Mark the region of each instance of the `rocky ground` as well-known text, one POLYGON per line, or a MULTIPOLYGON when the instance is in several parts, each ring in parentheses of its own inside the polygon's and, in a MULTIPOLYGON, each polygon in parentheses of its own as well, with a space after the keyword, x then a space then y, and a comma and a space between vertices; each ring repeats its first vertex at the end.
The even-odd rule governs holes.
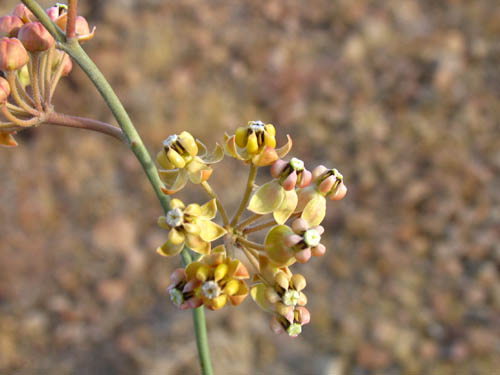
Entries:
MULTIPOLYGON (((321 162, 340 169, 350 190, 345 200, 331 205, 325 223, 328 228, 327 256, 296 267, 309 278, 307 293, 313 320, 299 339, 273 335, 268 328, 268 317, 248 299, 240 307, 207 314, 214 364, 217 374, 468 374, 495 375, 500 365, 500 8, 495 0, 466 1, 398 0, 231 1, 81 0, 81 10, 97 28, 97 37, 85 46, 123 100, 150 150, 156 152, 167 135, 186 129, 210 146, 249 120, 259 119, 276 124, 280 143, 288 132, 294 140, 294 154, 313 166, 321 162)), ((156 256, 153 249, 165 239, 165 233, 155 226, 160 210, 136 160, 117 142, 102 135, 52 127, 23 132, 18 149, 0 149, 0 374, 194 374, 198 372, 190 314, 176 310, 165 295, 169 274, 180 263, 156 256)), ((57 88, 57 110, 113 122, 110 112, 78 68, 57 88)), ((236 207, 247 173, 229 158, 213 175, 213 183, 230 207, 236 207)), ((203 202, 204 196, 192 186, 180 195, 184 200, 203 202)), ((9 0, 0 3, 1 15, 9 11, 17 2, 9 0)))

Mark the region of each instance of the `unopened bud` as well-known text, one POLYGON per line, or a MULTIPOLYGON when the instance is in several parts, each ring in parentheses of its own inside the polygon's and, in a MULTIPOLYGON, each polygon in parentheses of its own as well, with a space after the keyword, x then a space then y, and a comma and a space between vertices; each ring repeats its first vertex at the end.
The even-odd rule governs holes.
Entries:
POLYGON ((20 18, 24 23, 28 23, 31 22, 37 18, 33 15, 33 14, 25 5, 21 4, 18 4, 14 9, 11 14, 16 16, 20 18))
POLYGON ((276 303, 281 299, 279 295, 273 287, 268 287, 267 289, 266 287, 265 295, 266 299, 271 303, 276 303))
POLYGON ((84 17, 80 16, 79 15, 76 19, 75 24, 75 31, 78 36, 84 36, 90 34, 90 29, 89 25, 87 21, 84 17))
POLYGON ((47 14, 52 21, 56 21, 58 18, 67 13, 67 5, 63 4, 56 4, 58 5, 48 8, 46 11, 47 14))
POLYGON ((10 94, 10 86, 8 82, 8 81, 1 77, 0 78, 0 104, 5 104, 10 94))
POLYGON ((330 176, 323 180, 318 187, 318 189, 322 194, 326 194, 330 192, 330 191, 333 187, 336 181, 336 177, 334 176, 330 176))
POLYGON ((286 167, 288 163, 286 161, 279 159, 272 165, 271 170, 271 175, 275 178, 279 178, 280 175, 286 167))
POLYGON ((322 165, 318 165, 320 166, 315 167, 312 172, 312 177, 313 181, 315 181, 323 174, 327 171, 328 171, 328 168, 322 165))
POLYGON ((7 71, 13 71, 17 70, 26 65, 29 60, 28 54, 22 43, 18 39, 14 38, 9 38, 5 37, 0 40, 0 70, 7 71))
POLYGON ((311 249, 311 255, 314 256, 322 256, 324 255, 326 251, 326 247, 322 244, 319 244, 319 245, 311 249))
POLYGON ((295 259, 300 263, 305 263, 310 259, 311 255, 311 248, 309 247, 303 250, 299 251, 300 252, 295 253, 295 259))
POLYGON ((312 174, 309 170, 305 169, 304 169, 300 175, 300 180, 298 184, 299 188, 303 188, 309 185, 312 179, 312 174))
POLYGON ((301 325, 305 325, 309 323, 310 321, 310 313, 307 308, 300 306, 295 309, 294 317, 296 321, 300 323, 301 325))
POLYGON ((287 191, 293 190, 295 187, 297 180, 297 173, 294 169, 294 171, 288 175, 284 181, 282 187, 287 191))
POLYGON ((306 287, 306 280, 304 276, 300 274, 294 274, 291 279, 294 289, 300 292, 301 291, 306 287))
POLYGON ((335 201, 340 200, 345 197, 345 196, 347 192, 347 188, 342 181, 337 187, 335 191, 336 192, 331 193, 328 197, 330 200, 335 201))
POLYGON ((24 23, 23 22, 19 17, 10 15, 7 15, 0 18, 0 37, 16 37, 20 28, 22 27, 24 23))
POLYGON ((299 218, 292 222, 292 229, 295 233, 299 234, 303 234, 308 228, 308 224, 306 220, 301 218, 299 218))
POLYGON ((288 289, 289 285, 289 279, 284 272, 280 271, 276 273, 276 274, 274 277, 277 284, 282 288, 286 290, 288 289))
POLYGON ((40 52, 45 51, 52 47, 55 43, 55 41, 51 34, 50 34, 40 22, 31 22, 33 23, 28 23, 21 27, 18 34, 18 38, 23 44, 26 49, 31 52, 40 52))

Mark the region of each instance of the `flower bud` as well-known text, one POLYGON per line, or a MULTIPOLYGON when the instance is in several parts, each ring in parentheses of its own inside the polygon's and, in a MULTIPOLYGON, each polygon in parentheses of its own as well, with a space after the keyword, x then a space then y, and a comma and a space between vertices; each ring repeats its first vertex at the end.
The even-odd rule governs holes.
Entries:
POLYGON ((312 248, 308 247, 303 250, 299 251, 296 253, 295 254, 295 259, 300 263, 306 263, 311 257, 311 249, 312 248))
POLYGON ((271 175, 275 178, 279 178, 280 174, 281 174, 288 164, 287 162, 281 159, 279 159, 272 165, 271 170, 271 175))
POLYGON ((90 34, 90 29, 89 25, 87 21, 84 17, 80 16, 79 15, 76 19, 75 24, 75 31, 78 36, 84 36, 90 34))
POLYGON ((280 296, 273 287, 268 287, 267 289, 266 287, 265 295, 266 299, 271 303, 276 303, 281 300, 281 298, 280 296))
POLYGON ((16 37, 19 30, 23 25, 24 23, 19 17, 10 15, 7 15, 0 18, 0 37, 16 37))
POLYGON ((332 176, 327 177, 326 179, 322 181, 318 187, 318 190, 323 194, 327 194, 333 187, 336 181, 336 177, 332 175, 332 176))
POLYGON ((0 70, 7 71, 14 71, 19 69, 25 65, 29 61, 29 57, 27 52, 22 43, 18 39, 14 38, 5 38, 0 39, 0 70))
POLYGON ((270 322, 270 327, 272 331, 276 334, 280 334, 284 332, 284 328, 276 316, 273 316, 270 322))
POLYGON ((301 325, 305 325, 309 323, 310 321, 310 313, 307 308, 303 307, 297 307, 295 310, 294 316, 295 320, 301 324, 301 325))
POLYGON ((0 78, 0 104, 5 104, 10 94, 10 86, 8 82, 8 81, 1 77, 0 78))
POLYGON ((71 58, 65 53, 64 52, 62 60, 63 58, 62 64, 64 64, 63 70, 62 73, 63 76, 68 76, 71 71, 73 66, 71 58))
POLYGON ((31 22, 37 18, 33 15, 33 14, 25 5, 21 4, 18 4, 14 9, 11 14, 20 18, 24 23, 28 23, 31 22))
POLYGON ((337 187, 335 191, 336 192, 331 193, 328 197, 330 200, 335 201, 340 200, 345 197, 345 196, 347 192, 347 188, 342 181, 337 187))
POLYGON ((298 175, 297 177, 297 173, 294 169, 286 178, 283 183, 283 188, 287 191, 293 190, 295 187, 297 181, 298 175))
POLYGON ((178 269, 177 269, 171 274, 170 278, 172 285, 176 286, 177 285, 186 279, 186 278, 185 270, 181 268, 178 269))
POLYGON ((315 167, 313 171, 312 172, 312 177, 313 181, 315 181, 323 174, 328 171, 328 168, 322 165, 318 165, 320 166, 315 167))
POLYGON ((63 4, 56 4, 58 5, 46 9, 46 12, 49 17, 52 21, 55 21, 60 17, 67 13, 67 5, 63 4))
POLYGON ((40 52, 45 51, 52 47, 55 43, 54 39, 51 35, 40 22, 31 22, 33 23, 28 23, 21 27, 18 34, 18 38, 23 44, 26 49, 31 52, 40 52))
POLYGON ((296 245, 304 239, 299 235, 295 234, 292 234, 285 237, 284 242, 287 247, 292 247, 296 245))
POLYGON ((306 286, 306 280, 304 276, 300 274, 296 274, 292 276, 291 280, 295 290, 299 291, 299 292, 305 288, 306 286))
POLYGON ((284 289, 287 290, 289 286, 289 280, 285 273, 281 271, 279 271, 274 277, 277 284, 284 289))
POLYGON ((301 218, 298 218, 292 222, 292 229, 295 233, 299 234, 303 234, 308 229, 308 225, 307 221, 301 218))
POLYGON ((311 255, 314 256, 322 256, 324 255, 326 251, 326 247, 322 244, 319 244, 319 245, 311 249, 311 255))

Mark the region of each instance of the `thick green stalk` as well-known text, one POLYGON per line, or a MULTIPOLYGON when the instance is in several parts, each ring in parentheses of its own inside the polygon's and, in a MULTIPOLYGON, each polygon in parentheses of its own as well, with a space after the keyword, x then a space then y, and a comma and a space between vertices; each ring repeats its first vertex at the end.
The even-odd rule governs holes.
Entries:
MULTIPOLYGON (((158 172, 151 157, 122 104, 101 72, 75 39, 67 40, 64 34, 48 17, 45 12, 35 0, 22 0, 25 5, 32 11, 59 43, 58 47, 68 53, 78 64, 94 84, 109 107, 123 132, 131 149, 140 163, 148 178, 164 211, 169 211, 170 198, 161 191, 162 182, 159 177, 158 172)), ((207 375, 213 374, 208 343, 204 311, 203 306, 193 310, 193 317, 198 351, 202 374, 207 375)), ((186 247, 181 254, 183 263, 187 264, 191 262, 191 257, 186 247)))

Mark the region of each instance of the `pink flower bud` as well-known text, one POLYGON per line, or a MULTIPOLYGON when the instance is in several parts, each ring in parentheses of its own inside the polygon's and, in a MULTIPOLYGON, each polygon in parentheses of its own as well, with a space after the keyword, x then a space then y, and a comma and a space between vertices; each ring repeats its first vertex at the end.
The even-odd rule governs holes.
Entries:
POLYGON ((316 181, 318 178, 319 177, 329 169, 322 165, 318 165, 320 166, 315 167, 312 173, 312 177, 313 181, 316 181))
POLYGON ((298 218, 292 222, 292 229, 295 233, 299 234, 303 234, 308 229, 308 225, 307 221, 301 218, 298 218))
POLYGON ((37 18, 33 15, 33 14, 25 5, 21 4, 18 4, 11 13, 13 15, 18 17, 25 23, 31 22, 37 18))
POLYGON ((292 247, 302 241, 302 237, 296 234, 291 234, 293 235, 286 236, 284 240, 285 245, 288 247, 292 247))
POLYGON ((64 54, 62 64, 64 64, 64 67, 62 73, 63 76, 68 76, 71 71, 73 66, 71 58, 66 54, 64 54))
POLYGON ((319 245, 311 249, 311 252, 312 256, 322 256, 324 255, 326 251, 326 247, 322 244, 319 244, 319 245))
POLYGON ((294 189, 296 185, 297 179, 297 172, 294 170, 284 181, 282 186, 285 190, 290 191, 294 189))
POLYGON ((312 179, 312 174, 309 170, 305 169, 301 172, 300 183, 297 185, 301 188, 303 188, 309 185, 312 179))
POLYGON ((197 286, 200 283, 196 280, 191 280, 187 282, 182 291, 184 293, 192 292, 197 286))
POLYGON ((75 26, 75 31, 78 36, 82 36, 90 34, 90 29, 89 25, 87 21, 84 17, 80 16, 79 15, 76 19, 75 26))
POLYGON ((16 37, 19 30, 23 25, 24 24, 22 20, 18 17, 16 16, 7 15, 0 18, 0 37, 16 37))
POLYGON ((276 316, 273 316, 270 322, 270 327, 272 331, 276 334, 280 334, 284 332, 284 329, 282 325, 279 321, 276 316))
POLYGON ((316 230, 320 236, 324 233, 325 230, 323 226, 319 225, 315 226, 309 229, 311 229, 316 230))
POLYGON ((0 104, 4 104, 7 100, 10 94, 10 86, 8 82, 8 81, 1 77, 0 78, 0 104))
POLYGON ((170 278, 172 285, 177 285, 181 282, 185 280, 186 280, 186 274, 184 269, 180 268, 178 268, 171 274, 170 278))
POLYGON ((296 319, 301 325, 305 325, 309 323, 310 321, 310 313, 307 308, 300 306, 296 308, 296 319))
POLYGON ((193 297, 186 301, 188 308, 189 308, 193 309, 198 307, 202 305, 202 300, 195 297, 193 297))
POLYGON ((333 193, 329 195, 329 199, 333 201, 342 200, 340 199, 344 198, 347 192, 347 188, 342 181, 337 187, 336 191, 333 193))
POLYGON ((23 44, 26 49, 31 52, 40 52, 45 51, 52 47, 55 43, 54 39, 51 35, 40 22, 34 22, 25 24, 20 30, 19 29, 18 38, 23 44))
POLYGON ((272 177, 277 178, 279 178, 280 175, 286 167, 288 163, 286 161, 279 159, 272 165, 271 169, 271 173, 272 177))
POLYGON ((57 5, 46 9, 46 12, 50 19, 53 21, 57 20, 58 18, 67 13, 66 7, 65 6, 61 6, 57 5))
POLYGON ((319 186, 318 189, 322 194, 326 194, 330 192, 336 181, 336 177, 334 176, 329 176, 329 177, 322 181, 319 186))
POLYGON ((15 38, 5 38, 0 39, 0 70, 7 71, 14 71, 19 69, 25 65, 29 61, 29 57, 27 51, 19 40, 15 38))
POLYGON ((302 263, 306 263, 311 257, 311 250, 309 247, 302 250, 300 251, 295 254, 295 257, 298 262, 304 264, 302 263))

